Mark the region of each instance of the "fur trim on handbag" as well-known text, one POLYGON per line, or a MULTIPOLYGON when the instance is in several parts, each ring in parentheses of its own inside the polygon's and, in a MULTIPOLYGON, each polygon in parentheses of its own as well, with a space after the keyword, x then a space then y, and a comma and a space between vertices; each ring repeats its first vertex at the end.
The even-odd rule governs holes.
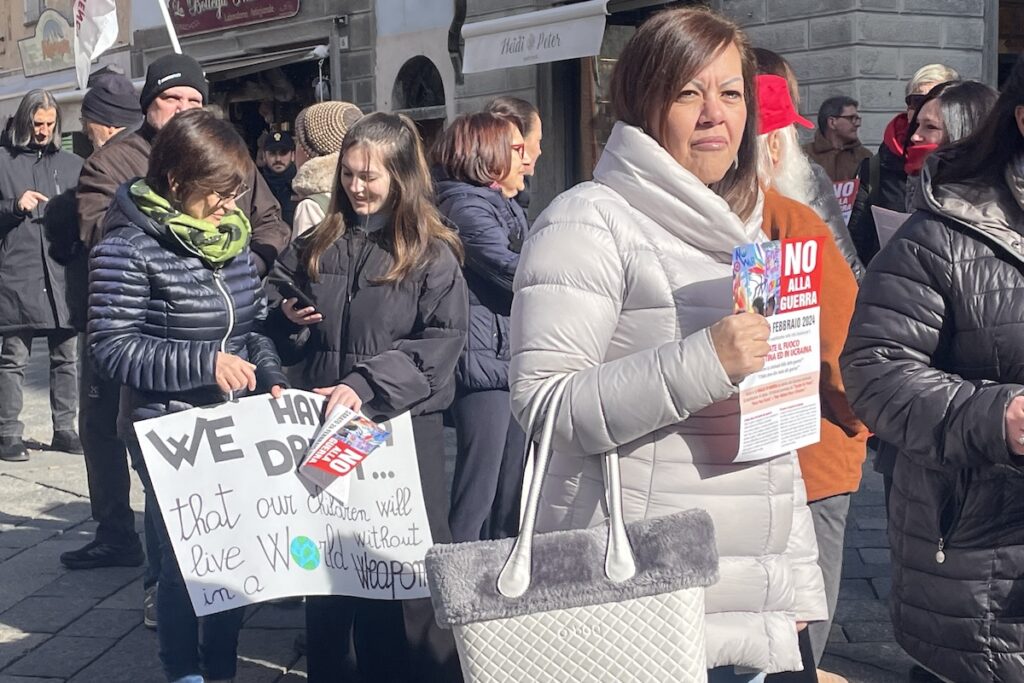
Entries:
POLYGON ((586 529, 537 534, 533 540, 533 566, 530 587, 522 597, 515 599, 504 598, 497 590, 497 579, 516 539, 433 546, 426 555, 426 568, 431 586, 437 588, 432 593, 437 622, 446 627, 546 611, 622 601, 715 583, 718 578, 718 557, 712 520, 706 511, 693 509, 664 517, 644 519, 627 525, 627 532, 636 562, 636 576, 619 584, 605 577, 604 569, 608 530, 605 524, 586 529))

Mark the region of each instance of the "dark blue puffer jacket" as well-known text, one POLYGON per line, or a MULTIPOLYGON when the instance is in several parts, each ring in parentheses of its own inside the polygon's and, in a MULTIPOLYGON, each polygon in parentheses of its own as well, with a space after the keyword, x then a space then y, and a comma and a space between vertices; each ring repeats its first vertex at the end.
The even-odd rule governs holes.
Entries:
POLYGON ((500 190, 477 186, 450 179, 440 169, 434 168, 435 186, 439 211, 458 232, 465 249, 464 274, 469 291, 470 315, 468 339, 458 366, 456 377, 461 391, 508 389, 509 341, 509 317, 512 299, 512 286, 519 260, 519 252, 528 227, 527 218, 521 206, 503 195, 500 190))
POLYGON ((99 372, 123 384, 119 431, 125 438, 134 438, 130 423, 194 407, 222 402, 228 398, 216 385, 215 363, 218 350, 237 355, 257 365, 258 391, 265 391, 276 384, 286 385, 275 348, 269 339, 256 330, 266 315, 266 301, 248 249, 216 271, 192 254, 164 227, 141 213, 128 194, 128 182, 120 187, 106 218, 106 236, 91 251, 90 264, 88 336, 91 353, 99 372))

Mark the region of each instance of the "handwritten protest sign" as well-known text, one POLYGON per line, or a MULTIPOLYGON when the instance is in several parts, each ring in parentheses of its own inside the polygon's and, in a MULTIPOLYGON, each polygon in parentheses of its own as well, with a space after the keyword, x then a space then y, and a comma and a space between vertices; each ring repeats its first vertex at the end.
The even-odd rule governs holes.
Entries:
POLYGON ((342 503, 295 471, 319 426, 323 397, 291 389, 277 400, 263 394, 214 407, 195 409, 136 423, 135 428, 160 508, 197 616, 276 598, 305 595, 348 595, 382 599, 426 598, 429 594, 422 559, 432 543, 422 495, 410 417, 406 414, 385 424, 392 437, 356 468, 347 501, 342 503))
POLYGON ((738 247, 733 253, 734 295, 736 309, 764 314, 771 326, 769 341, 771 349, 762 370, 746 378, 740 385, 740 444, 736 462, 763 459, 818 442, 820 438, 820 409, 819 387, 820 365, 820 310, 822 237, 809 239, 773 241, 738 247))
POLYGON ((848 226, 860 184, 859 178, 834 183, 834 192, 841 209, 844 221, 848 226))

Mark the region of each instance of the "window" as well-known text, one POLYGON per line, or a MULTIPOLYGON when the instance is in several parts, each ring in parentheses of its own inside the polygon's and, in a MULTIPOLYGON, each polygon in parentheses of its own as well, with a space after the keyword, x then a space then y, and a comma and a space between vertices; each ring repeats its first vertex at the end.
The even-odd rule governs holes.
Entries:
POLYGON ((46 8, 46 0, 24 0, 25 15, 24 24, 29 25, 36 23, 39 19, 41 14, 46 8))

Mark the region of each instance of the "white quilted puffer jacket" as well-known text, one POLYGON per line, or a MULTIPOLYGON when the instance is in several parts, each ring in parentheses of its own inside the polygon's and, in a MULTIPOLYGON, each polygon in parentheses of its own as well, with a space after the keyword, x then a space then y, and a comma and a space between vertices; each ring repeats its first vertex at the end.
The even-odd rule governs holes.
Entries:
POLYGON ((617 447, 621 457, 623 500, 628 521, 694 508, 705 508, 713 518, 720 557, 720 581, 706 592, 708 666, 737 665, 768 673, 801 669, 795 622, 825 620, 827 613, 813 527, 796 454, 790 453, 755 463, 733 464, 738 449, 739 407, 736 393, 714 351, 708 327, 732 312, 731 251, 737 245, 766 239, 761 230, 761 203, 746 225, 725 203, 640 129, 617 123, 590 182, 566 191, 539 217, 521 255, 512 310, 511 397, 515 416, 523 424, 532 398, 553 376, 573 375, 558 413, 554 453, 545 485, 539 529, 548 530, 589 527, 604 520, 601 454, 617 447))

